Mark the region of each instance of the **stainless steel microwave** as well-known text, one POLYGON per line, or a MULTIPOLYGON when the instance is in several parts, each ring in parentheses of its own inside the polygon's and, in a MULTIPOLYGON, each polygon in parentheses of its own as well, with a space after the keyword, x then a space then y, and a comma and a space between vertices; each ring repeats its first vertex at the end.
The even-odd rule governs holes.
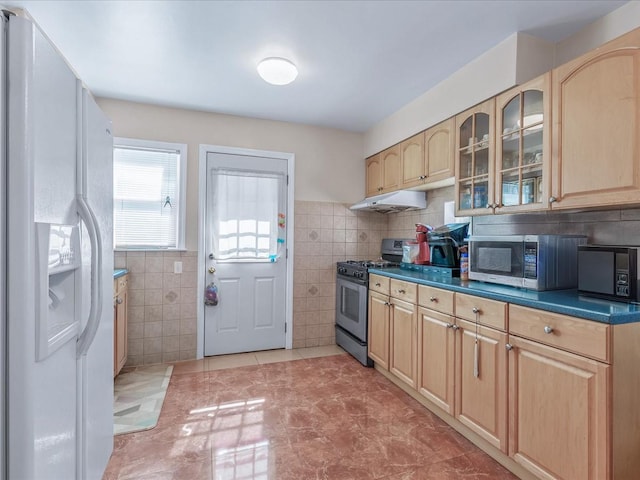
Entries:
POLYGON ((583 245, 578 248, 578 287, 579 293, 589 296, 619 301, 638 302, 640 298, 640 282, 638 278, 640 271, 640 257, 639 253, 640 247, 632 246, 583 245))
POLYGON ((503 236, 471 236, 469 240, 469 279, 539 290, 567 289, 577 287, 577 258, 578 246, 586 243, 586 236, 568 235, 507 235, 503 236))

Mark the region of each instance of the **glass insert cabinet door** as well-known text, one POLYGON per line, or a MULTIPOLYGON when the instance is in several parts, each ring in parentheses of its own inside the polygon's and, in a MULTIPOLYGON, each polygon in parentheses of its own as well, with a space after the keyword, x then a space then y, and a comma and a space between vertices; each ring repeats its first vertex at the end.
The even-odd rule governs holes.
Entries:
POLYGON ((501 95, 497 99, 496 191, 496 210, 534 210, 547 208, 548 204, 547 188, 549 152, 548 125, 550 106, 548 90, 549 76, 545 75, 501 95))
POLYGON ((456 158, 456 191, 458 211, 469 211, 492 208, 493 194, 493 183, 491 179, 494 172, 494 103, 493 99, 456 116, 457 131, 456 158))

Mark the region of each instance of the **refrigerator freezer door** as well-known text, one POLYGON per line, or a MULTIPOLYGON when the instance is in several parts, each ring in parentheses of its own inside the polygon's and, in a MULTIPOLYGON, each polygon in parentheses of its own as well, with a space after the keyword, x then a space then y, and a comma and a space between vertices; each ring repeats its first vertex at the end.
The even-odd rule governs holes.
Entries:
MULTIPOLYGON (((111 121, 104 115, 87 90, 82 91, 82 154, 78 172, 81 180, 79 187, 95 215, 102 238, 102 271, 103 299, 98 330, 87 354, 78 359, 81 389, 81 395, 82 421, 79 427, 80 474, 77 478, 88 479, 101 479, 113 449, 113 305, 113 212, 113 140, 111 134, 111 121)), ((83 278, 90 274, 90 254, 87 232, 83 224, 83 278)), ((81 329, 86 326, 90 305, 90 293, 85 289, 82 294, 81 329)), ((90 284, 87 277, 85 284, 90 284)))
POLYGON ((7 38, 8 117, 7 196, 7 350, 7 466, 8 478, 33 479, 76 479, 76 463, 77 365, 75 336, 71 338, 42 361, 36 360, 36 306, 40 304, 35 287, 38 271, 36 260, 36 222, 75 226, 78 221, 75 211, 76 135, 76 77, 60 55, 34 24, 25 18, 14 16, 9 18, 7 38))

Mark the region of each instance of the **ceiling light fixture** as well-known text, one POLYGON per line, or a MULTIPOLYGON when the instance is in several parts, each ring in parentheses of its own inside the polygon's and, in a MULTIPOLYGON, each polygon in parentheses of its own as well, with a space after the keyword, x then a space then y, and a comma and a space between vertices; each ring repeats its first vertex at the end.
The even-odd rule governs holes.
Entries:
POLYGON ((269 57, 260 61, 257 67, 257 70, 260 76, 268 83, 275 85, 286 85, 294 81, 298 74, 297 68, 293 63, 286 59, 278 57, 269 57))

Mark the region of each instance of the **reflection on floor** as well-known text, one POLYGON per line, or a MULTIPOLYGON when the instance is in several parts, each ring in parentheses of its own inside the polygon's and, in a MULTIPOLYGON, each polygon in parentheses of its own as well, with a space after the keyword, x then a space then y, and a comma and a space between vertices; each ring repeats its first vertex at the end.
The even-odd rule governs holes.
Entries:
POLYGON ((116 437, 113 454, 104 479, 302 480, 313 479, 345 480, 384 479, 516 479, 510 473, 374 370, 365 368, 350 356, 342 354, 318 358, 304 358, 294 361, 275 360, 279 351, 236 358, 250 365, 224 369, 220 364, 232 360, 218 358, 175 365, 174 370, 158 425, 155 429, 116 437))

